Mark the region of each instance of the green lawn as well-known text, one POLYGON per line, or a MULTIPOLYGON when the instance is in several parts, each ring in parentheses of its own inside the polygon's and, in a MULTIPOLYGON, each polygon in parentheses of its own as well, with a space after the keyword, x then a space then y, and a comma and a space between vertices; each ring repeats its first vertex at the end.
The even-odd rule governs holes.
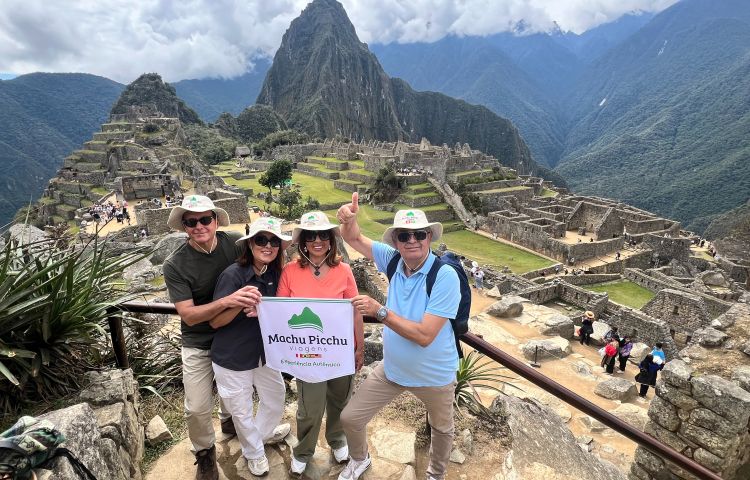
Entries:
POLYGON ((521 186, 515 186, 511 187, 507 187, 499 188, 488 190, 482 190, 475 193, 485 194, 492 193, 499 193, 515 191, 529 190, 531 187, 521 186))
POLYGON ((653 292, 632 282, 625 280, 609 282, 585 286, 582 287, 591 291, 600 293, 604 292, 608 293, 610 300, 619 304, 636 309, 640 309, 655 296, 653 292))
POLYGON ((516 274, 520 274, 552 265, 556 262, 504 243, 499 242, 467 230, 445 233, 441 241, 447 244, 448 248, 482 264, 487 264, 500 267, 506 265, 516 274))
POLYGON ((548 189, 547 190, 546 188, 542 190, 540 197, 555 197, 559 194, 556 191, 548 189))

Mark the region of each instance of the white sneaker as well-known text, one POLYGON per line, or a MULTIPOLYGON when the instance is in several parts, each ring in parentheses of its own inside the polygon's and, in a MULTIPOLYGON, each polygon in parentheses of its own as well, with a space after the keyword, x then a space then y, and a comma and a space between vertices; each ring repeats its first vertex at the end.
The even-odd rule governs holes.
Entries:
POLYGON ((283 423, 274 428, 272 435, 267 439, 264 442, 265 445, 270 445, 278 443, 282 441, 290 432, 291 428, 289 423, 283 423))
POLYGON ((262 457, 255 459, 247 459, 248 467, 251 473, 255 476, 264 476, 270 471, 269 463, 267 458, 264 454, 262 457))
POLYGON ((340 464, 346 462, 349 456, 348 444, 343 446, 337 449, 333 449, 333 454, 336 462, 340 464))
POLYGON ((303 462, 298 460, 292 454, 291 459, 291 463, 290 470, 292 474, 297 475, 302 475, 307 467, 307 462, 303 462))
POLYGON ((371 465, 371 458, 368 454, 364 460, 360 461, 355 460, 351 458, 338 477, 338 480, 357 480, 371 465))

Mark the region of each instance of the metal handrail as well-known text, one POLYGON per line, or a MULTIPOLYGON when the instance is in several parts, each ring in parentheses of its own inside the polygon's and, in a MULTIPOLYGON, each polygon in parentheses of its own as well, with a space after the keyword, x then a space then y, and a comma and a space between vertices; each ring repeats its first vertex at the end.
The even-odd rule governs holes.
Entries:
MULTIPOLYGON (((645 433, 546 376, 476 335, 470 332, 461 336, 461 341, 539 387, 584 413, 594 418, 669 462, 704 480, 723 480, 719 475, 693 460, 645 433)), ((120 316, 110 316, 109 323, 117 364, 121 368, 129 368, 129 364, 121 320, 120 316)), ((135 313, 178 314, 172 303, 154 303, 138 301, 131 301, 119 305, 119 310, 135 313)), ((365 323, 380 323, 373 317, 365 317, 365 323)))

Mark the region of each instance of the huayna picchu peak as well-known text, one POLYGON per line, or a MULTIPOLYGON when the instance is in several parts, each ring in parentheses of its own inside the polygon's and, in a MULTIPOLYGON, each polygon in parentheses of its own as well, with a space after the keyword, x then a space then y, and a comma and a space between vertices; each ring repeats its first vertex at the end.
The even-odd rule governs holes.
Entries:
POLYGON ((150 107, 153 111, 157 111, 168 117, 177 117, 183 124, 202 123, 197 113, 188 106, 176 94, 174 87, 164 82, 158 73, 148 73, 142 75, 126 87, 111 110, 111 114, 126 114, 130 106, 150 107))
POLYGON ((515 126, 511 122, 496 115, 486 108, 469 104, 438 93, 414 91, 405 81, 389 77, 365 44, 359 41, 354 28, 341 4, 334 0, 315 0, 293 21, 284 35, 256 103, 271 105, 291 127, 319 137, 345 137, 354 139, 397 140, 418 143, 423 137, 435 144, 467 143, 498 158, 500 162, 525 174, 541 173, 515 126))

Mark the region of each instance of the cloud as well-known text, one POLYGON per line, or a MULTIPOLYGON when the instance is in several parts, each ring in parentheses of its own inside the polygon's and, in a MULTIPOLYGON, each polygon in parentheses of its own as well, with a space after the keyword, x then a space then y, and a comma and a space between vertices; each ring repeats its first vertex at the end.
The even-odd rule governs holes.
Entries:
MULTIPOLYGON (((41 0, 4 0, 0 8, 0 71, 21 74, 35 71, 88 72, 128 83, 144 72, 159 72, 168 82, 191 78, 238 76, 251 69, 256 57, 273 55, 290 23, 305 7, 307 0, 199 0, 132 2, 117 0, 82 0, 74 2, 53 2, 41 0)), ((660 11, 678 0, 341 0, 363 41, 374 43, 436 41, 446 35, 487 35, 512 29, 522 18, 532 31, 550 31, 557 24, 564 30, 580 32, 634 10, 660 11)))

